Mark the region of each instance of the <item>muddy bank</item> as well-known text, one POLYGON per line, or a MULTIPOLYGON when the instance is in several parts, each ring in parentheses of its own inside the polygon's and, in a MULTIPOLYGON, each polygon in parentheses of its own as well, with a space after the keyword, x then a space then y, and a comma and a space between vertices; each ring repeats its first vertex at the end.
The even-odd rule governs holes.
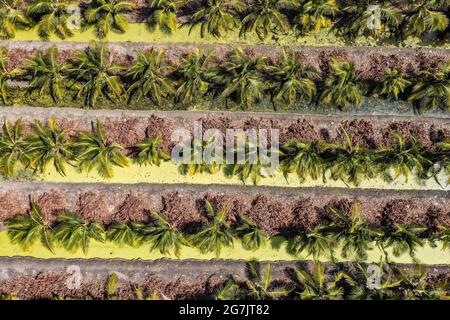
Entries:
MULTIPOLYGON (((160 299, 212 299, 214 293, 223 282, 231 276, 240 281, 248 280, 245 261, 234 261, 226 260, 204 261, 189 260, 181 261, 166 260, 148 261, 98 260, 82 260, 78 259, 68 260, 58 259, 44 260, 29 258, 0 258, 0 294, 12 295, 20 299, 51 299, 57 297, 65 297, 102 299, 106 297, 105 285, 110 274, 115 273, 119 279, 117 294, 117 299, 136 299, 135 288, 139 287, 146 296, 156 292, 160 299), (74 281, 75 275, 80 275, 79 282, 74 281)), ((271 263, 273 274, 273 281, 281 284, 292 285, 292 272, 297 268, 312 270, 312 262, 300 263, 278 261, 271 263)), ((428 281, 441 280, 449 277, 447 264, 437 266, 427 267, 428 281)), ((325 272, 333 272, 338 270, 355 271, 355 266, 349 263, 343 264, 325 264, 325 272)), ((396 265, 406 272, 414 272, 414 265, 396 265)), ((262 262, 260 266, 264 267, 266 263, 262 262)))
POLYGON ((175 144, 171 138, 172 132, 178 128, 183 128, 193 132, 195 121, 201 121, 203 132, 208 129, 218 129, 225 135, 227 129, 267 129, 269 134, 271 129, 279 130, 280 144, 293 140, 308 141, 336 141, 342 139, 342 129, 346 130, 352 139, 353 144, 372 149, 382 146, 389 146, 393 143, 391 132, 399 132, 408 141, 413 138, 419 141, 428 149, 433 149, 436 144, 450 137, 450 119, 419 116, 415 117, 371 116, 308 116, 293 114, 242 113, 230 112, 161 112, 96 110, 88 111, 76 109, 40 108, 0 108, 0 121, 6 120, 13 122, 22 117, 25 133, 30 130, 31 124, 35 119, 45 123, 49 117, 53 117, 61 128, 67 130, 70 136, 81 130, 90 130, 94 121, 99 121, 104 124, 108 141, 117 141, 126 148, 130 148, 147 137, 161 136, 163 149, 170 151, 175 144))
POLYGON ((237 226, 239 214, 247 216, 271 235, 281 234, 286 235, 304 230, 309 230, 318 224, 329 222, 332 214, 330 208, 337 208, 350 215, 355 202, 360 205, 362 215, 371 225, 380 226, 403 224, 425 225, 432 229, 439 225, 450 225, 450 194, 444 191, 390 191, 359 189, 309 188, 294 189, 282 188, 222 186, 208 185, 153 185, 149 184, 131 185, 101 184, 7 183, 0 184, 0 221, 19 215, 26 214, 32 201, 36 202, 44 212, 48 221, 53 221, 60 211, 74 212, 80 215, 87 221, 100 221, 106 224, 116 221, 149 221, 152 210, 164 213, 175 227, 186 232, 192 232, 208 220, 205 211, 205 199, 211 202, 219 208, 228 208, 228 221, 237 226))
MULTIPOLYGON (((450 59, 450 50, 435 48, 397 48, 375 47, 353 47, 349 46, 343 47, 329 46, 325 47, 303 46, 289 46, 289 49, 296 51, 303 62, 316 68, 323 76, 327 76, 329 69, 328 62, 331 57, 335 57, 354 62, 356 70, 364 80, 380 81, 386 69, 395 68, 401 71, 407 79, 418 76, 420 71, 427 70, 431 72, 435 72, 446 64, 450 59)), ((192 49, 198 48, 206 52, 214 50, 215 61, 219 63, 225 59, 227 55, 236 45, 218 44, 157 43, 141 43, 111 42, 108 44, 110 51, 110 60, 119 63, 128 64, 135 58, 139 49, 145 51, 155 48, 163 48, 167 50, 167 59, 176 66, 181 58, 192 49)), ((20 67, 39 50, 44 50, 54 45, 59 49, 59 61, 66 61, 74 58, 76 50, 82 50, 89 46, 89 43, 76 42, 12 41, 0 41, 0 47, 6 47, 9 51, 9 69, 20 67)), ((251 55, 264 55, 274 62, 278 60, 283 47, 270 45, 238 45, 243 48, 251 55)))

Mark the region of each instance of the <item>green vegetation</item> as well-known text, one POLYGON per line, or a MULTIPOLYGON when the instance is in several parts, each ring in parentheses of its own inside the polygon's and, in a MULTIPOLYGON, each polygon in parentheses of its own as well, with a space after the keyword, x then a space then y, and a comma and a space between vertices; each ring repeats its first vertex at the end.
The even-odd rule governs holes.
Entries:
POLYGON ((422 71, 418 77, 406 79, 396 70, 388 69, 384 78, 379 81, 367 80, 363 81, 351 62, 337 59, 332 57, 329 62, 331 72, 324 78, 312 66, 304 64, 294 52, 282 52, 279 62, 272 62, 265 56, 248 54, 238 47, 230 52, 226 61, 220 62, 211 60, 213 52, 204 54, 196 50, 187 54, 181 58, 181 63, 177 65, 169 61, 164 50, 151 50, 147 52, 139 52, 136 59, 128 66, 113 63, 105 43, 99 44, 94 43, 84 51, 77 52, 75 58, 69 61, 59 62, 57 49, 53 47, 44 53, 37 52, 35 57, 26 62, 24 68, 8 71, 7 65, 7 54, 3 49, 0 55, 0 101, 6 104, 15 96, 19 98, 23 89, 30 99, 48 99, 45 104, 56 105, 67 104, 76 106, 81 103, 88 108, 96 107, 98 103, 120 103, 127 107, 138 105, 146 105, 150 108, 185 109, 200 102, 206 102, 210 105, 224 103, 225 108, 238 108, 249 110, 267 102, 272 103, 275 109, 279 107, 285 110, 293 109, 296 104, 312 108, 337 108, 344 111, 351 106, 358 109, 365 97, 371 97, 410 101, 417 112, 427 112, 437 110, 450 111, 450 64, 445 65, 436 75, 428 71, 422 71), (14 94, 8 84, 8 80, 28 81, 27 89, 16 88, 14 94))
MULTIPOLYGON (((421 37, 432 32, 437 32, 440 39, 444 39, 448 28, 449 20, 445 1, 437 0, 421 0, 408 6, 403 5, 397 1, 386 1, 379 8, 379 21, 376 17, 376 10, 371 3, 340 6, 333 0, 304 0, 300 1, 280 0, 253 0, 246 4, 241 0, 202 0, 193 5, 191 1, 183 0, 177 1, 154 0, 146 2, 146 7, 138 9, 140 14, 146 15, 149 32, 153 32, 158 28, 168 35, 179 28, 178 18, 189 17, 181 26, 187 26, 190 32, 198 29, 202 38, 208 34, 218 38, 231 31, 238 30, 240 37, 245 38, 250 32, 262 40, 271 35, 276 42, 278 37, 288 34, 303 35, 313 30, 331 27, 348 42, 361 35, 381 39, 398 42, 409 36, 421 37)), ((77 5, 79 1, 61 0, 55 1, 41 0, 31 1, 23 7, 18 0, 1 0, 2 8, 0 12, 0 37, 8 39, 14 37, 16 28, 29 28, 37 25, 39 35, 45 39, 54 31, 62 39, 72 36, 69 20, 72 24, 75 13, 67 8, 71 5, 77 5)), ((84 26, 93 26, 99 39, 105 38, 110 31, 122 33, 128 29, 128 20, 124 14, 137 9, 133 4, 125 1, 111 0, 93 0, 84 2, 80 7, 81 17, 75 17, 84 26)))

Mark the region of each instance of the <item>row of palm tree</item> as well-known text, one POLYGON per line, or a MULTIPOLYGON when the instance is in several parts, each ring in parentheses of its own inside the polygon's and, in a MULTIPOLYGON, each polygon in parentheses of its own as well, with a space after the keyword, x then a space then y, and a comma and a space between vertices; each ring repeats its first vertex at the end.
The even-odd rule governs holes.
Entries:
MULTIPOLYGON (((406 140, 398 133, 392 131, 393 145, 376 149, 368 149, 354 144, 346 131, 341 127, 342 139, 335 142, 294 140, 283 144, 277 152, 280 160, 279 169, 288 180, 289 174, 295 174, 301 183, 308 179, 316 180, 321 178, 325 183, 328 177, 336 181, 342 181, 347 185, 351 184, 358 186, 363 180, 381 177, 387 182, 391 182, 402 177, 407 181, 411 176, 415 176, 421 181, 433 178, 440 184, 438 177, 441 172, 450 174, 450 141, 439 142, 435 150, 426 149, 420 142, 413 138, 406 140)), ((60 175, 65 176, 67 167, 74 166, 81 172, 90 172, 95 169, 102 178, 113 178, 113 167, 125 167, 134 162, 140 165, 159 165, 164 161, 169 161, 172 157, 162 149, 160 137, 148 137, 127 150, 119 144, 106 138, 106 132, 101 122, 97 122, 91 131, 80 131, 71 137, 66 130, 59 128, 55 120, 51 118, 46 125, 36 120, 29 135, 22 134, 23 127, 21 118, 13 126, 5 119, 0 136, 0 173, 6 177, 14 177, 18 168, 30 169, 36 173, 45 173, 52 165, 60 175)), ((178 163, 180 174, 192 176, 199 173, 213 174, 223 170, 225 176, 232 177, 237 176, 244 184, 249 180, 254 184, 258 184, 262 178, 275 174, 269 170, 271 163, 262 160, 258 145, 248 142, 242 147, 235 147, 235 161, 227 164, 223 150, 215 146, 216 153, 222 151, 209 160, 202 157, 215 141, 215 136, 199 144, 192 140, 191 145, 186 145, 186 151, 190 150, 190 157, 178 163), (245 161, 237 161, 242 155, 245 161), (224 161, 218 161, 217 155, 224 161), (198 154, 201 161, 197 162, 198 154)))
MULTIPOLYGON (((134 221, 113 223, 106 226, 96 222, 85 222, 79 215, 68 212, 61 212, 57 217, 56 222, 50 223, 45 219, 45 215, 36 203, 31 203, 31 209, 27 215, 21 215, 5 221, 11 243, 20 245, 25 250, 29 250, 37 241, 54 253, 54 249, 57 244, 71 253, 81 250, 87 254, 91 240, 103 242, 107 240, 118 245, 127 245, 133 247, 150 245, 150 252, 157 251, 164 255, 179 255, 183 246, 195 247, 202 253, 214 253, 218 258, 224 248, 231 247, 238 238, 244 249, 253 251, 265 247, 271 240, 265 231, 247 217, 240 215, 238 221, 232 224, 228 218, 228 211, 225 206, 219 210, 211 203, 205 200, 205 210, 208 221, 193 232, 184 232, 173 226, 168 218, 163 213, 151 212, 151 223, 146 223, 134 221)), ((442 226, 432 230, 421 226, 395 224, 382 227, 374 227, 364 220, 356 203, 350 216, 337 209, 332 209, 332 219, 328 223, 320 224, 310 230, 300 231, 294 234, 278 234, 285 237, 287 251, 294 256, 307 258, 311 257, 315 260, 323 256, 335 262, 337 251, 343 259, 362 261, 368 260, 368 251, 378 248, 388 262, 390 258, 389 249, 394 257, 409 255, 417 262, 416 251, 427 243, 434 247, 441 245, 444 251, 448 250, 449 228, 442 226)))
MULTIPOLYGON (((366 1, 362 4, 339 7, 335 0, 253 0, 247 4, 242 0, 149 0, 147 24, 151 32, 158 29, 168 34, 175 32, 180 27, 189 27, 189 32, 198 28, 201 36, 211 35, 218 38, 228 32, 239 29, 239 35, 244 38, 249 34, 256 34, 260 40, 265 40, 271 34, 273 38, 290 33, 301 35, 310 31, 331 27, 336 30, 338 34, 350 39, 358 36, 389 37, 403 38, 410 35, 419 36, 429 32, 443 32, 447 29, 449 20, 446 11, 447 6, 444 0, 426 0, 414 1, 406 12, 388 0, 381 4, 377 1, 366 1), (176 15, 185 10, 190 10, 187 20, 179 25, 176 15), (372 5, 379 5, 379 20, 370 24, 375 10, 372 5)), ((22 0, 0 0, 0 37, 8 39, 14 37, 17 29, 24 29, 36 26, 39 34, 43 39, 48 39, 51 34, 55 34, 62 39, 73 36, 72 20, 74 18, 73 5, 79 5, 81 1, 69 0, 34 0, 23 9, 22 0)), ((128 21, 125 14, 136 9, 134 3, 118 0, 94 0, 82 2, 80 12, 84 26, 94 26, 98 38, 103 39, 111 32, 124 33, 128 28, 128 21)))
POLYGON ((57 47, 52 47, 45 52, 37 52, 34 58, 28 60, 23 68, 8 70, 8 55, 5 49, 0 50, 0 101, 7 105, 10 90, 8 83, 12 80, 29 81, 25 94, 37 93, 41 96, 49 96, 55 104, 61 101, 62 97, 73 92, 73 100, 82 101, 86 107, 95 107, 99 98, 115 102, 138 102, 145 98, 157 106, 173 103, 182 105, 186 107, 204 100, 213 100, 224 101, 226 106, 229 101, 244 109, 248 109, 263 100, 272 102, 274 108, 291 109, 297 103, 313 105, 319 108, 337 108, 343 111, 351 106, 360 107, 366 95, 389 100, 405 100, 413 103, 415 110, 422 112, 440 109, 447 111, 450 109, 450 64, 445 65, 439 72, 420 71, 415 78, 406 79, 398 69, 387 69, 381 81, 363 80, 353 63, 335 58, 329 60, 329 75, 323 78, 316 69, 302 61, 299 55, 294 52, 282 52, 277 62, 272 62, 265 56, 256 56, 248 54, 239 48, 232 50, 225 61, 213 61, 213 52, 205 53, 195 50, 185 55, 177 66, 169 62, 164 50, 140 51, 132 64, 127 66, 115 64, 112 60, 105 43, 99 44, 95 43, 85 50, 77 52, 76 56, 71 62, 59 61, 57 47))
POLYGON ((315 300, 449 300, 450 290, 446 279, 442 280, 432 279, 426 269, 418 264, 414 270, 407 272, 393 264, 380 262, 379 267, 380 272, 375 275, 380 279, 379 284, 371 286, 373 274, 369 272, 366 264, 357 263, 350 268, 341 267, 337 265, 332 269, 327 270, 321 262, 315 261, 311 269, 306 266, 299 266, 287 273, 290 281, 274 281, 271 264, 267 264, 263 267, 259 262, 252 260, 247 263, 247 280, 242 280, 232 276, 215 292, 215 299, 220 300, 263 300, 286 299, 315 300))

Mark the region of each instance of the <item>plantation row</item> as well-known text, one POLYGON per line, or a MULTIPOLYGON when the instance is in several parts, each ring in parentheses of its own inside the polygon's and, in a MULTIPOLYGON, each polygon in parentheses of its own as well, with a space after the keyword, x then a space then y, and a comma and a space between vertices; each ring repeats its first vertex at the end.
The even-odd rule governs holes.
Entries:
MULTIPOLYGON (((168 34, 175 32, 180 26, 177 16, 183 16, 181 26, 189 28, 189 32, 198 27, 201 37, 209 35, 219 38, 228 32, 239 29, 239 36, 243 38, 250 34, 256 34, 259 39, 263 40, 270 36, 275 39, 280 36, 290 33, 299 36, 311 31, 331 27, 339 35, 347 39, 351 39, 360 36, 369 36, 377 38, 401 40, 408 36, 420 36, 430 32, 445 32, 448 26, 448 0, 429 0, 411 1, 408 11, 403 11, 387 1, 373 3, 378 9, 368 5, 357 4, 346 7, 339 7, 334 0, 254 0, 247 3, 242 0, 174 0, 149 0, 147 8, 139 10, 139 14, 147 14, 147 24, 150 31, 159 29, 168 34)), ((17 0, 0 0, 0 37, 8 39, 14 37, 17 29, 26 29, 37 25, 38 35, 47 40, 51 34, 55 34, 62 39, 71 37, 80 22, 85 26, 94 26, 98 38, 103 40, 111 31, 123 33, 128 29, 128 20, 125 14, 137 9, 133 3, 115 0, 103 0, 81 1, 60 1, 36 0, 23 9, 22 2, 17 0), (78 22, 78 13, 83 17, 82 21, 78 22), (73 5, 81 5, 78 9, 73 5)))
MULTIPOLYGON (((290 173, 297 175, 301 183, 310 178, 314 180, 321 178, 325 181, 328 173, 333 180, 340 180, 347 184, 357 185, 365 179, 380 177, 389 182, 403 176, 407 182, 411 174, 420 179, 435 178, 438 183, 437 175, 441 172, 450 173, 450 141, 445 141, 437 144, 436 150, 427 150, 416 140, 405 141, 400 134, 393 132, 392 136, 394 144, 390 147, 383 147, 373 150, 354 145, 346 131, 341 128, 342 141, 332 142, 291 141, 282 145, 278 151, 280 160, 279 170, 287 177, 290 173)), ((14 177, 18 165, 42 174, 51 165, 64 177, 68 165, 77 167, 80 172, 89 172, 95 169, 102 178, 112 178, 114 166, 124 167, 129 165, 131 160, 140 165, 160 165, 162 161, 169 161, 172 157, 161 148, 161 139, 157 137, 149 137, 128 150, 115 142, 106 140, 104 127, 99 121, 91 132, 81 131, 70 137, 67 131, 59 129, 55 121, 51 118, 46 126, 36 120, 30 133, 26 136, 22 134, 22 123, 20 119, 12 126, 5 120, 0 137, 0 172, 7 177, 14 177)), ((255 185, 263 178, 271 174, 268 170, 272 164, 264 161, 258 146, 248 141, 241 147, 235 147, 235 163, 226 163, 223 149, 216 146, 213 138, 202 142, 192 139, 181 152, 190 152, 186 155, 180 154, 182 161, 177 163, 181 174, 194 175, 200 173, 214 174, 223 169, 224 174, 229 177, 236 176, 244 183, 249 180, 255 185), (244 163, 237 163, 238 155, 245 156, 244 163), (206 161, 205 155, 209 155, 210 161, 206 161)))
MULTIPOLYGON (((71 252, 82 250, 86 255, 91 240, 103 242, 107 240, 119 245, 127 245, 135 248, 144 245, 150 245, 150 252, 157 250, 162 254, 179 256, 182 246, 191 246, 199 249, 201 253, 214 252, 218 258, 223 247, 232 247, 236 237, 240 240, 244 249, 253 251, 266 246, 270 239, 262 228, 243 215, 239 215, 239 222, 232 224, 227 220, 228 212, 226 207, 218 211, 210 202, 205 201, 205 208, 209 221, 192 232, 183 232, 172 226, 167 217, 160 213, 152 212, 152 222, 147 224, 137 221, 112 223, 108 227, 96 222, 86 223, 79 215, 67 212, 61 212, 53 224, 47 223, 40 208, 33 201, 28 215, 21 215, 4 222, 8 229, 8 236, 13 244, 19 244, 24 250, 28 250, 38 241, 52 253, 56 244, 71 252)), ((337 250, 341 246, 340 254, 344 258, 366 260, 368 256, 367 251, 377 247, 389 262, 387 249, 391 249, 395 258, 408 253, 414 260, 416 250, 428 243, 435 248, 439 242, 444 251, 449 249, 450 227, 444 226, 429 228, 419 226, 395 224, 377 228, 364 221, 359 210, 359 206, 355 204, 352 215, 348 215, 338 209, 331 209, 333 215, 329 224, 319 224, 311 230, 306 230, 292 234, 284 234, 288 252, 295 256, 305 254, 314 258, 327 257, 334 261, 337 250)))
POLYGON ((383 78, 379 81, 364 80, 356 70, 352 62, 331 58, 328 63, 329 69, 328 75, 323 77, 314 67, 302 63, 301 58, 293 52, 283 52, 278 62, 271 62, 268 57, 249 55, 241 49, 234 49, 225 61, 214 63, 214 52, 204 54, 196 50, 188 54, 176 65, 168 60, 164 50, 151 50, 147 52, 139 52, 137 58, 128 66, 112 63, 105 43, 100 45, 94 44, 85 50, 77 52, 75 58, 70 61, 59 62, 57 47, 52 47, 46 52, 37 52, 35 57, 27 62, 23 68, 8 70, 8 55, 6 49, 0 50, 0 100, 6 105, 11 92, 10 81, 15 80, 29 82, 23 94, 39 93, 39 96, 49 96, 56 105, 69 93, 74 91, 73 98, 88 107, 94 107, 100 98, 115 102, 123 101, 132 102, 139 102, 145 99, 157 106, 173 103, 186 107, 194 105, 203 99, 209 100, 211 105, 217 100, 224 101, 226 108, 229 101, 246 110, 260 102, 270 100, 275 108, 291 109, 298 102, 309 104, 321 108, 336 108, 344 110, 351 106, 361 106, 366 95, 391 100, 405 100, 413 103, 415 109, 420 112, 442 109, 446 111, 450 110, 450 63, 446 64, 441 70, 435 73, 423 69, 414 79, 406 79, 398 69, 387 69, 383 78))

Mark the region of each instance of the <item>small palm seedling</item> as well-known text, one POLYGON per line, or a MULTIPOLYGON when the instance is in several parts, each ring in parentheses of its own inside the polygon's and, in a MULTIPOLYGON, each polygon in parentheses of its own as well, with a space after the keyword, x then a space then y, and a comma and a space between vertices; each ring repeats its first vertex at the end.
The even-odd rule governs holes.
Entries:
POLYGON ((126 77, 130 79, 131 84, 128 89, 129 99, 135 98, 138 102, 143 97, 148 97, 155 105, 160 105, 163 98, 166 98, 175 93, 168 76, 172 69, 165 58, 165 50, 152 50, 147 52, 139 52, 137 58, 127 72, 126 77))
POLYGON ((128 166, 129 162, 128 158, 123 153, 124 148, 115 142, 107 142, 105 139, 105 131, 103 125, 99 122, 97 122, 96 127, 90 132, 79 132, 72 142, 71 147, 80 171, 85 171, 89 172, 95 167, 99 175, 105 178, 113 178, 113 166, 123 167, 128 166))
POLYGON ((44 214, 36 203, 32 202, 31 205, 31 209, 27 216, 19 216, 5 221, 5 224, 8 228, 8 233, 11 243, 20 245, 24 251, 28 251, 37 241, 40 241, 42 245, 53 253, 54 253, 54 231, 48 222, 44 218, 44 214))
POLYGON ((343 298, 343 289, 337 285, 338 281, 343 277, 341 273, 339 273, 331 280, 327 280, 327 276, 323 264, 319 261, 315 261, 312 273, 299 268, 295 269, 295 281, 300 288, 299 297, 302 300, 339 300, 343 298))
POLYGON ((294 237, 288 241, 287 247, 287 251, 291 254, 297 256, 305 252, 307 257, 312 256, 314 260, 317 260, 318 258, 323 256, 330 257, 331 260, 334 260, 333 252, 334 250, 334 245, 329 235, 327 226, 317 225, 313 230, 309 231, 304 231, 294 237))
POLYGON ((262 228, 258 226, 254 223, 248 218, 240 215, 240 220, 241 224, 236 230, 237 234, 242 242, 243 249, 255 251, 260 248, 265 247, 268 239, 267 235, 262 228))
POLYGON ((284 34, 289 24, 287 17, 280 11, 285 8, 294 7, 294 2, 290 0, 254 0, 249 5, 249 13, 243 18, 240 32, 240 36, 244 36, 249 32, 255 32, 261 41, 267 38, 270 33, 279 34, 284 34))
POLYGON ((378 39, 381 35, 388 35, 395 33, 402 21, 403 17, 402 11, 396 7, 388 5, 384 5, 375 7, 370 5, 358 4, 344 8, 342 17, 334 26, 340 35, 354 38, 362 36, 371 36, 378 39), (375 14, 375 10, 378 10, 377 15, 379 18, 374 18, 375 14))
POLYGON ((167 217, 162 214, 163 213, 153 212, 152 215, 154 219, 153 224, 146 226, 142 229, 143 239, 142 241, 151 244, 150 251, 157 250, 163 255, 170 255, 172 251, 177 257, 179 257, 182 245, 187 243, 182 233, 171 225, 167 217))
POLYGON ((150 31, 155 31, 157 27, 163 32, 167 34, 171 34, 176 31, 178 26, 177 21, 176 13, 178 9, 186 0, 175 0, 177 1, 169 0, 149 0, 149 8, 151 12, 147 20, 147 25, 150 31))
POLYGON ((421 113, 425 111, 432 111, 440 108, 447 111, 450 110, 450 63, 438 71, 434 73, 427 71, 422 71, 422 75, 419 81, 412 87, 412 91, 408 99, 408 101, 414 102, 417 110, 421 113))
MULTIPOLYGON (((270 154, 264 154, 259 144, 248 141, 237 146, 234 153, 234 162, 225 166, 225 175, 228 177, 238 176, 239 179, 245 184, 248 179, 256 186, 261 180, 263 178, 273 175, 271 171, 270 154)), ((264 151, 269 153, 269 150, 264 151)))
MULTIPOLYGON (((161 300, 160 296, 157 291, 153 291, 151 294, 147 295, 146 295, 140 287, 136 287, 135 286, 134 291, 136 298, 136 300, 140 300, 141 301, 146 300, 150 301, 155 300, 161 300)), ((164 300, 166 300, 165 298, 164 300)))
POLYGON ((102 43, 101 45, 93 44, 84 51, 78 53, 73 63, 68 70, 73 76, 75 80, 73 85, 77 92, 76 98, 83 98, 85 106, 95 107, 98 98, 103 96, 109 99, 115 98, 119 100, 125 91, 117 73, 122 70, 122 67, 111 63, 106 44, 102 43))
POLYGON ((72 152, 66 132, 62 130, 58 129, 56 122, 53 118, 50 118, 46 126, 37 121, 34 123, 32 133, 26 138, 26 153, 28 154, 29 160, 28 167, 43 173, 51 163, 60 175, 65 176, 65 167, 69 164, 72 157, 72 152))
POLYGON ((401 298, 399 297, 398 290, 402 284, 402 279, 399 279, 398 274, 394 273, 390 268, 386 268, 381 261, 379 268, 380 272, 375 271, 375 273, 369 272, 368 268, 361 264, 357 264, 358 271, 346 276, 345 279, 351 286, 351 290, 348 297, 353 300, 393 300, 401 298), (379 279, 379 283, 373 283, 374 275, 379 279))
POLYGON ((8 102, 8 96, 10 92, 10 89, 8 84, 8 80, 12 80, 13 72, 9 71, 8 68, 8 52, 6 48, 2 47, 0 49, 0 100, 5 106, 8 102))
POLYGON ((119 279, 117 274, 113 272, 108 277, 106 281, 105 288, 105 299, 110 300, 116 300, 117 298, 117 294, 119 283, 119 279))
POLYGON ((361 217, 359 205, 356 203, 353 207, 352 215, 350 217, 340 210, 332 208, 332 212, 334 213, 333 220, 330 226, 330 232, 335 243, 341 245, 341 254, 343 258, 355 258, 358 260, 366 260, 368 256, 366 252, 372 248, 371 244, 379 235, 376 231, 372 230, 368 224, 361 217))
POLYGON ((210 84, 207 80, 207 74, 209 70, 210 61, 212 57, 213 53, 212 51, 206 55, 202 54, 197 48, 194 51, 189 53, 181 62, 180 66, 176 71, 176 76, 179 82, 177 86, 176 95, 178 101, 185 105, 203 97, 207 93, 210 84))
POLYGON ((301 34, 313 30, 317 31, 323 28, 329 28, 332 24, 332 19, 335 15, 339 13, 339 8, 335 0, 305 0, 300 4, 295 17, 294 20, 301 34))
POLYGON ((233 277, 229 277, 231 278, 229 279, 222 284, 216 291, 214 295, 215 299, 218 300, 240 300, 244 298, 245 296, 245 292, 243 288, 241 288, 241 286, 233 277))
POLYGON ((343 140, 337 143, 328 145, 328 152, 324 156, 327 163, 327 167, 333 180, 342 180, 347 186, 350 184, 357 186, 365 179, 375 177, 377 172, 376 168, 373 164, 372 154, 367 150, 360 146, 354 146, 350 136, 342 127, 341 132, 343 136, 343 140))
POLYGON ((118 222, 109 226, 106 232, 106 239, 120 246, 124 245, 124 244, 135 248, 141 245, 143 239, 143 235, 142 231, 145 226, 139 222, 118 222))
POLYGON ((0 39, 9 39, 14 38, 16 33, 17 29, 22 29, 27 27, 31 24, 28 18, 20 8, 21 4, 21 0, 0 0, 0 39))
POLYGON ((161 149, 161 138, 162 137, 158 136, 154 138, 148 138, 134 146, 133 149, 134 161, 140 165, 155 165, 159 167, 162 161, 166 161, 170 160, 170 155, 161 149))
POLYGON ((254 57, 247 55, 242 49, 238 48, 232 51, 227 60, 211 70, 211 80, 220 89, 220 97, 226 99, 230 98, 239 106, 244 109, 250 108, 254 103, 262 98, 263 84, 261 77, 261 72, 266 64, 266 58, 260 56, 254 57))
POLYGON ((215 252, 216 256, 219 257, 223 247, 228 247, 233 246, 233 236, 230 229, 231 229, 230 225, 227 221, 227 208, 225 207, 218 211, 209 201, 205 201, 205 206, 208 218, 212 220, 203 226, 198 232, 192 235, 191 239, 192 245, 198 248, 202 253, 215 252))
POLYGON ((73 31, 70 27, 69 23, 71 14, 69 8, 75 4, 75 2, 68 0, 39 0, 34 2, 28 7, 27 14, 29 16, 37 23, 38 33, 41 38, 48 40, 51 34, 56 34, 59 38, 64 39, 73 36, 73 31))
POLYGON ((189 26, 189 35, 195 27, 200 26, 200 35, 203 39, 208 33, 216 38, 222 37, 222 34, 229 32, 236 28, 241 24, 235 13, 241 11, 244 7, 242 0, 202 0, 199 6, 192 15, 187 22, 183 24, 189 26))
POLYGON ((375 94, 383 97, 389 100, 398 100, 400 95, 402 95, 407 88, 411 85, 411 82, 403 78, 403 76, 399 70, 395 69, 388 69, 385 73, 381 82, 380 83, 379 87, 375 90, 375 94))
POLYGON ((58 50, 54 45, 45 53, 38 51, 33 59, 29 60, 24 70, 25 77, 30 80, 27 90, 27 93, 38 92, 40 96, 44 94, 49 94, 53 101, 56 103, 60 101, 63 95, 63 90, 66 86, 67 80, 65 72, 67 71, 67 65, 58 61, 58 50))
POLYGON ((441 31, 445 31, 449 23, 449 20, 445 13, 434 9, 435 6, 439 0, 419 0, 412 4, 412 7, 406 15, 404 22, 405 27, 403 28, 405 35, 410 35, 420 37, 426 32, 441 31))
POLYGON ((411 258, 415 259, 415 255, 418 248, 423 246, 425 242, 419 235, 428 230, 424 227, 420 227, 408 225, 401 225, 397 224, 393 226, 389 226, 384 228, 383 233, 377 240, 377 244, 379 248, 383 251, 388 260, 388 254, 386 250, 388 248, 392 248, 392 252, 395 257, 399 257, 404 254, 410 254, 411 258))
POLYGON ((12 127, 5 119, 5 121, 2 127, 2 131, 0 137, 0 162, 1 174, 8 177, 14 176, 16 166, 22 164, 20 165, 26 166, 29 161, 28 155, 26 153, 26 143, 25 139, 22 135, 22 121, 20 118, 12 127))
POLYGON ((280 63, 278 64, 265 67, 265 71, 269 79, 270 85, 270 90, 273 102, 280 105, 285 109, 289 108, 299 99, 309 103, 316 94, 316 83, 313 81, 319 79, 319 75, 313 67, 305 65, 301 60, 299 56, 292 52, 287 53, 283 50, 280 63))
POLYGON ((79 215, 67 212, 64 212, 58 215, 58 223, 55 228, 55 238, 64 248, 70 252, 75 252, 81 249, 84 254, 87 254, 91 239, 101 242, 104 242, 105 238, 105 231, 102 225, 96 222, 88 223, 83 221, 79 215))
POLYGON ((281 158, 280 169, 287 180, 289 174, 295 173, 301 183, 305 182, 308 177, 316 181, 321 176, 322 176, 326 166, 325 162, 321 155, 325 147, 324 142, 314 141, 310 141, 302 142, 294 140, 281 146, 281 158))
POLYGON ((384 179, 389 182, 397 179, 398 177, 403 176, 406 183, 410 175, 414 173, 419 177, 425 177, 429 170, 429 168, 433 166, 432 155, 426 153, 424 148, 421 143, 414 138, 411 138, 410 141, 405 141, 402 135, 396 132, 392 132, 391 134, 395 142, 394 147, 384 147, 377 150, 374 156, 374 162, 378 167, 384 179))
POLYGON ((362 104, 363 97, 361 81, 359 76, 356 71, 353 63, 342 61, 336 58, 331 58, 330 65, 331 72, 329 76, 325 81, 324 89, 320 97, 320 102, 327 106, 335 106, 341 110, 346 110, 351 105, 358 107, 362 104))
POLYGON ((104 39, 108 35, 110 31, 121 33, 125 32, 128 28, 128 22, 123 13, 131 10, 135 7, 133 4, 125 1, 113 0, 91 0, 89 3, 89 8, 85 12, 86 21, 91 24, 95 24, 96 31, 99 39, 104 39))
POLYGON ((183 149, 181 156, 183 159, 179 165, 179 172, 183 175, 188 175, 192 176, 199 173, 215 174, 221 169, 221 161, 218 159, 223 157, 223 151, 221 147, 215 146, 215 135, 209 139, 201 141, 196 138, 192 139, 189 146, 183 149), (185 151, 190 154, 185 155, 185 151))
POLYGON ((272 300, 283 297, 289 295, 290 289, 279 285, 275 285, 272 279, 272 268, 271 264, 268 264, 262 269, 260 263, 255 260, 252 260, 247 263, 247 273, 248 281, 246 281, 245 286, 246 296, 253 300, 272 300))

